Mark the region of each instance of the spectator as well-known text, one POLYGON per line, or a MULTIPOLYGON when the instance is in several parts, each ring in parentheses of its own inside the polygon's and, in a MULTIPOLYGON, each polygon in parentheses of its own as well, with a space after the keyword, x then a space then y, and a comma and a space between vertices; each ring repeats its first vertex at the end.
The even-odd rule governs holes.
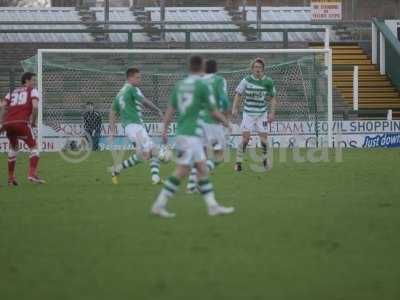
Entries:
POLYGON ((98 151, 99 149, 99 140, 101 133, 102 122, 102 118, 100 113, 94 110, 94 106, 92 102, 87 102, 86 105, 86 111, 83 116, 84 127, 85 133, 85 137, 87 140, 89 144, 91 144, 93 152, 94 151, 98 151))

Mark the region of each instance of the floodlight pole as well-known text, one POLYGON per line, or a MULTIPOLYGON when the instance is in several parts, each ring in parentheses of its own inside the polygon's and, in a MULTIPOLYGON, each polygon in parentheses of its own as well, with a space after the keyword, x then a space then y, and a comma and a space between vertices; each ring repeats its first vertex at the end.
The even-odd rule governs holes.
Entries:
POLYGON ((107 29, 108 29, 109 25, 109 16, 110 4, 109 0, 105 0, 104 15, 104 28, 107 29))
POLYGON ((262 17, 261 2, 262 1, 258 0, 256 1, 257 13, 257 39, 260 40, 261 40, 261 21, 262 17))
POLYGON ((162 40, 165 40, 165 11, 166 1, 164 0, 160 0, 160 13, 161 31, 161 36, 162 40))

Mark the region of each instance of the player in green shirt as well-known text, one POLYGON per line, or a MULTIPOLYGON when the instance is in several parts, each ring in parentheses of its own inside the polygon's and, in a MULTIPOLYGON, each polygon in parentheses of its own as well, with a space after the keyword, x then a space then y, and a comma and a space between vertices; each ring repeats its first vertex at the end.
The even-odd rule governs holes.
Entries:
POLYGON ((212 184, 208 178, 206 162, 206 158, 201 137, 202 135, 202 130, 199 118, 199 114, 203 109, 207 110, 216 121, 221 122, 224 126, 229 127, 229 123, 222 113, 217 108, 215 98, 209 86, 202 78, 204 66, 202 57, 198 56, 192 56, 189 63, 190 75, 183 80, 177 83, 172 93, 169 104, 164 119, 163 142, 167 144, 168 138, 168 128, 176 111, 177 113, 177 135, 176 140, 177 166, 174 174, 165 181, 164 186, 152 207, 151 212, 161 217, 170 218, 176 215, 166 210, 166 205, 168 201, 175 193, 178 189, 180 183, 189 173, 192 166, 196 167, 198 174, 198 181, 199 189, 204 198, 208 208, 208 214, 213 216, 232 213, 234 208, 221 206, 216 202, 212 184))
MULTIPOLYGON (((213 155, 207 159, 207 164, 208 171, 212 171, 223 161, 224 155, 224 151, 226 148, 226 134, 223 126, 214 119, 207 110, 200 111, 200 117, 203 122, 202 126, 204 134, 204 145, 208 153, 213 155)), ((209 84, 213 92, 217 105, 217 109, 223 113, 228 118, 228 111, 230 108, 230 103, 227 91, 227 82, 223 77, 216 74, 217 70, 217 62, 211 59, 206 61, 205 68, 206 73, 203 77, 204 81, 209 84)), ((196 168, 192 168, 187 185, 187 193, 193 193, 197 191, 197 172, 196 168)))
POLYGON ((162 182, 159 173, 159 164, 158 155, 159 149, 152 141, 143 125, 142 114, 142 105, 145 105, 158 112, 161 117, 163 116, 162 111, 150 101, 146 99, 138 87, 140 84, 141 78, 139 69, 135 68, 129 68, 126 73, 127 80, 112 103, 109 120, 111 129, 111 139, 117 131, 116 124, 117 118, 119 117, 126 134, 130 141, 136 144, 136 149, 137 155, 133 155, 126 160, 113 166, 112 171, 112 183, 118 184, 118 175, 122 170, 133 166, 137 164, 142 160, 146 160, 151 159, 151 172, 153 185, 162 182))
POLYGON ((268 171, 272 166, 267 154, 267 139, 268 139, 266 123, 271 123, 275 118, 276 94, 276 88, 271 78, 265 75, 265 62, 260 58, 256 58, 251 65, 252 75, 248 75, 241 81, 236 90, 232 112, 233 117, 238 116, 241 99, 244 98, 244 111, 241 125, 242 135, 242 142, 238 145, 235 169, 237 171, 242 171, 242 166, 243 156, 251 136, 251 132, 257 132, 259 136, 263 155, 263 166, 268 171), (269 97, 270 99, 268 104, 269 97))

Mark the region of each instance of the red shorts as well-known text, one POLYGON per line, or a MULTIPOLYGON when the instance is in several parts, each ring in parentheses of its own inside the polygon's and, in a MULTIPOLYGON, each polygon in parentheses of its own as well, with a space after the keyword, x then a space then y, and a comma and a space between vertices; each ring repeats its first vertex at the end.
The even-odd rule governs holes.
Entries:
POLYGON ((18 145, 18 140, 20 140, 24 141, 27 146, 31 149, 35 147, 37 145, 31 128, 28 124, 24 123, 14 123, 10 124, 4 125, 2 129, 4 130, 12 148, 17 149, 18 145))

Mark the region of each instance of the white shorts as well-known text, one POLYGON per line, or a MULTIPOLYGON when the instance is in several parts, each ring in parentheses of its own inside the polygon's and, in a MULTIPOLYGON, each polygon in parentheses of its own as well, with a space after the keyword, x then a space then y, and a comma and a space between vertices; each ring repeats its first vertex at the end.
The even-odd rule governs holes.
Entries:
POLYGON ((138 152, 149 152, 154 146, 154 145, 146 130, 143 125, 139 124, 130 124, 125 127, 125 134, 129 139, 132 142, 136 144, 136 148, 138 152))
POLYGON ((240 127, 242 132, 254 132, 263 133, 267 132, 267 128, 266 126, 268 113, 266 111, 264 114, 260 115, 252 116, 254 115, 248 115, 248 114, 244 112, 242 122, 240 127))
POLYGON ((203 147, 202 139, 198 137, 180 135, 182 136, 177 136, 176 141, 176 155, 177 153, 176 163, 179 165, 184 165, 191 166, 195 163, 207 160, 203 147))
POLYGON ((221 124, 208 124, 206 123, 202 125, 202 126, 204 133, 203 140, 203 144, 208 147, 210 147, 214 150, 222 150, 225 148, 226 144, 226 140, 224 128, 221 124))

